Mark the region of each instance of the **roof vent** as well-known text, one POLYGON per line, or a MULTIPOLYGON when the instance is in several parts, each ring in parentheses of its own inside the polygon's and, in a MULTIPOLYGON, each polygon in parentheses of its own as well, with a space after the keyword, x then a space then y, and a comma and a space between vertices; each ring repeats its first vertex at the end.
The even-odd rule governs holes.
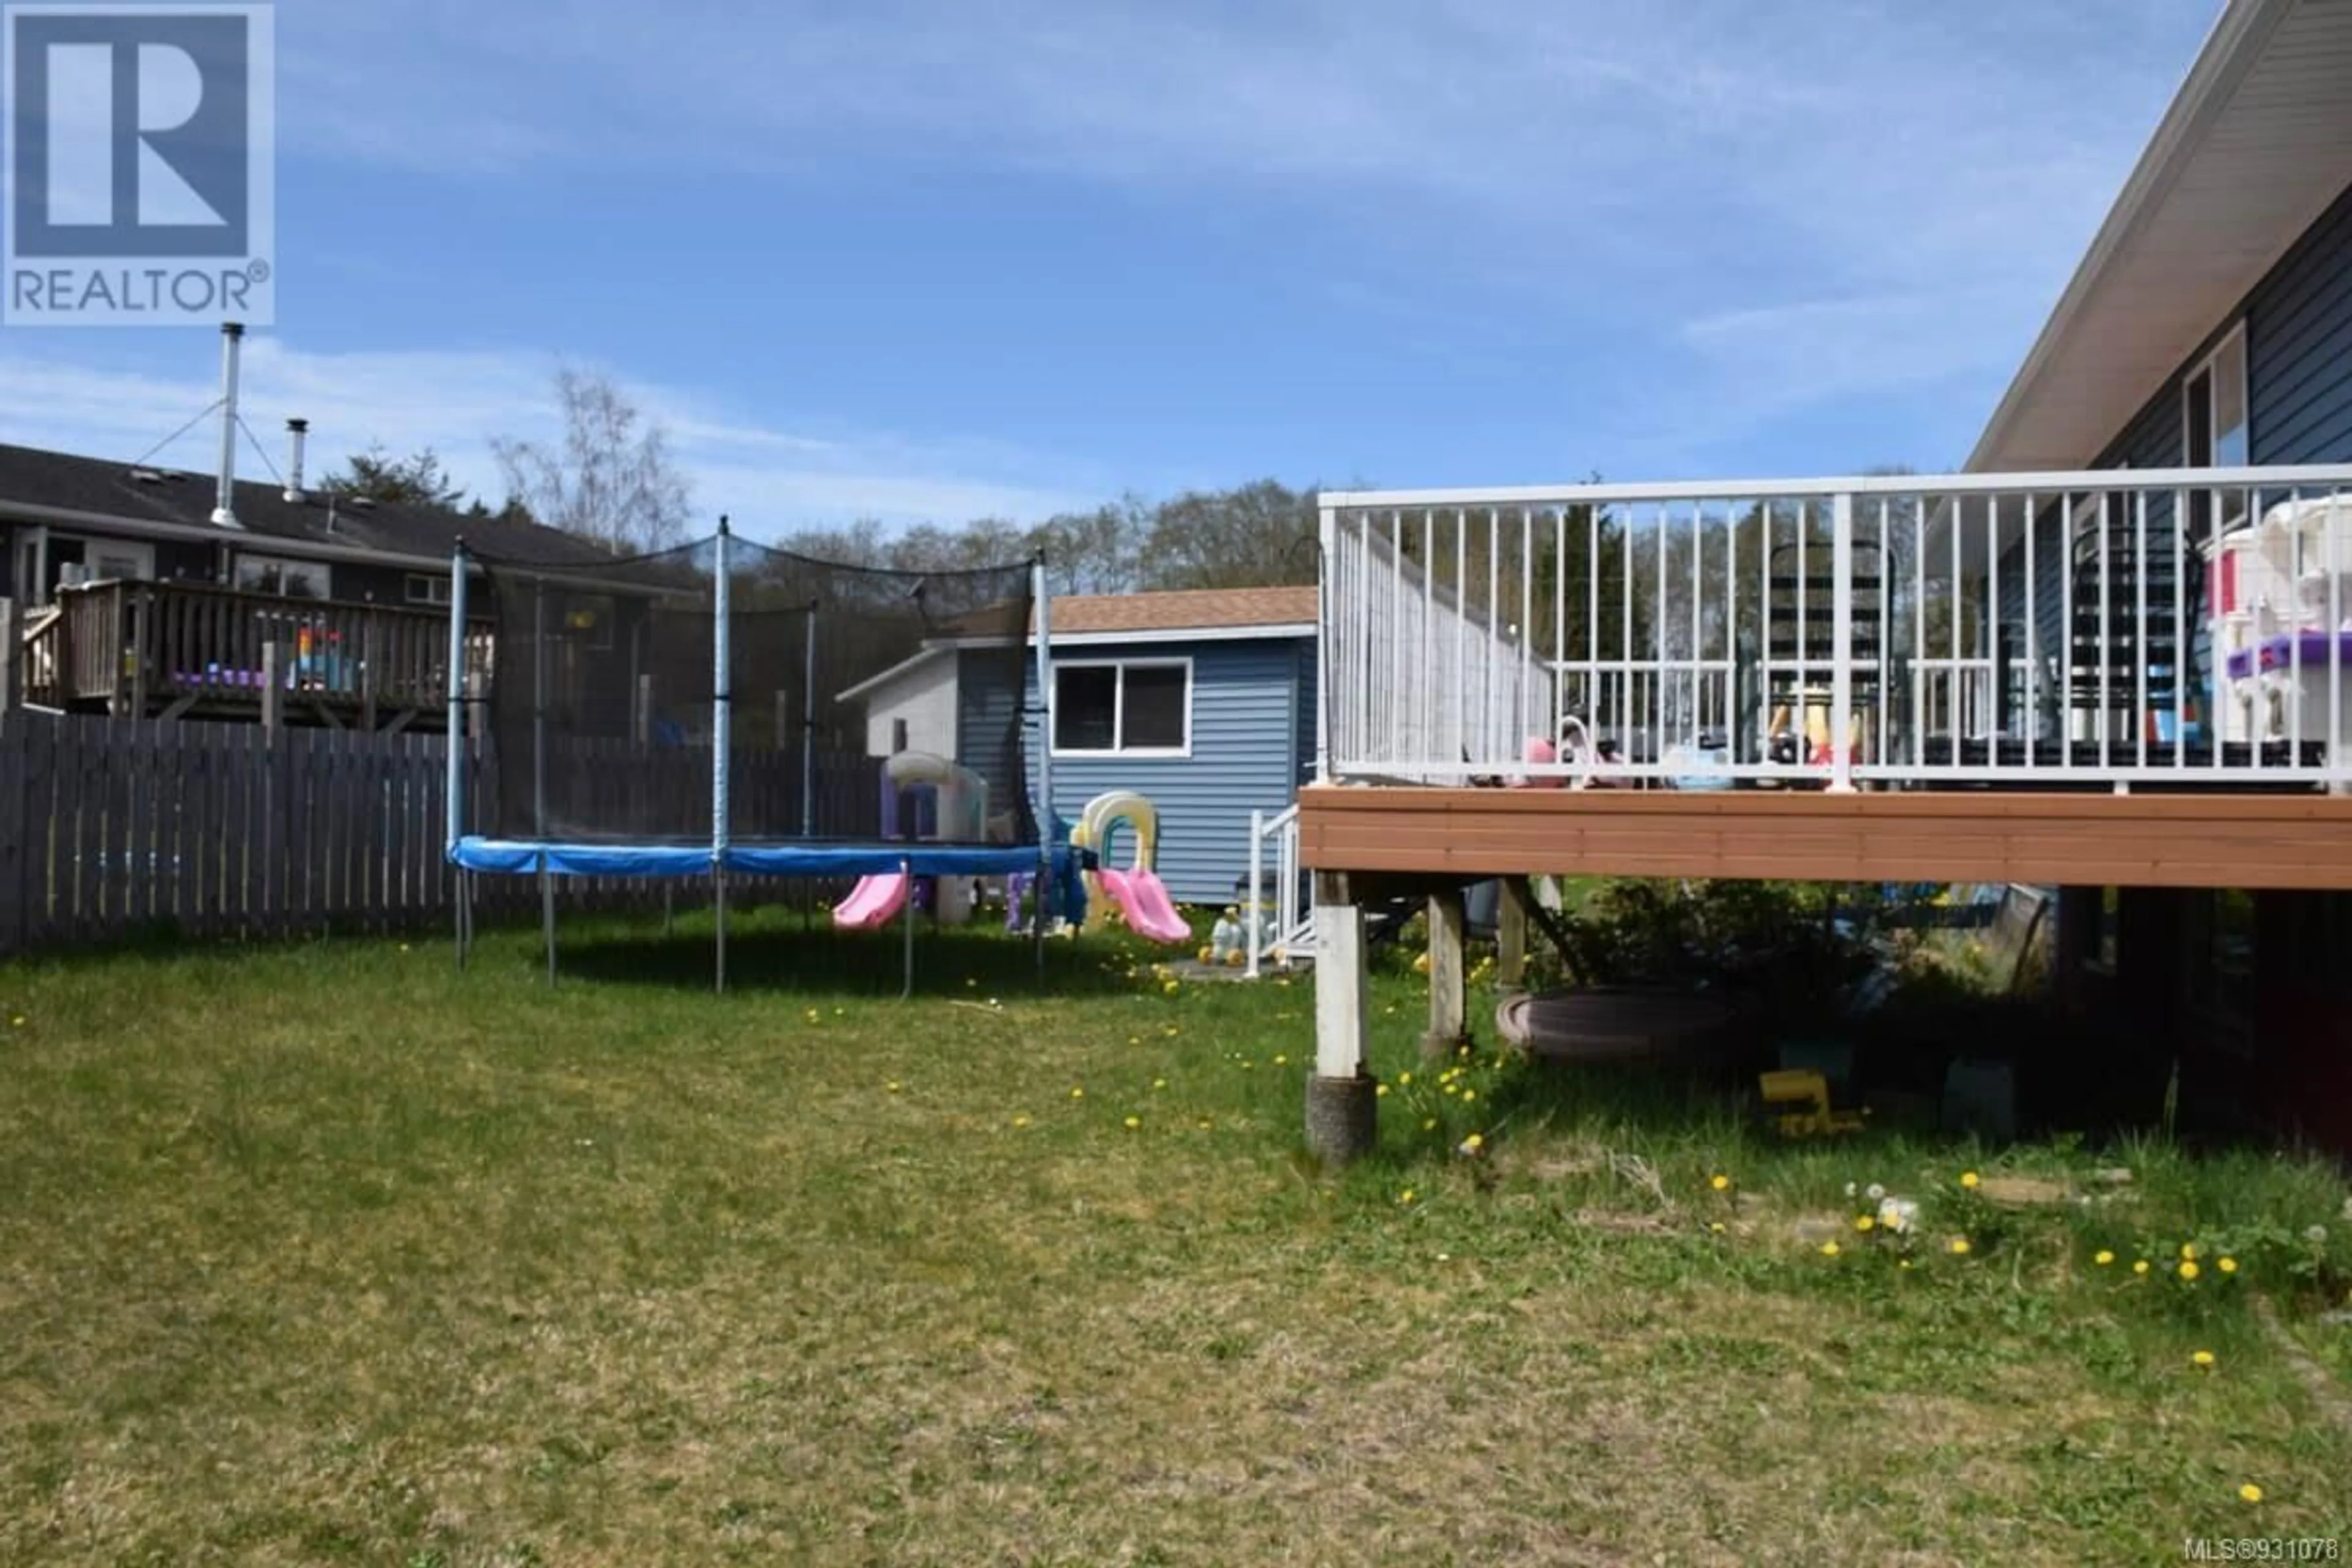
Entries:
POLYGON ((128 476, 136 483, 150 485, 164 483, 170 477, 160 471, 146 468, 133 468, 128 476))

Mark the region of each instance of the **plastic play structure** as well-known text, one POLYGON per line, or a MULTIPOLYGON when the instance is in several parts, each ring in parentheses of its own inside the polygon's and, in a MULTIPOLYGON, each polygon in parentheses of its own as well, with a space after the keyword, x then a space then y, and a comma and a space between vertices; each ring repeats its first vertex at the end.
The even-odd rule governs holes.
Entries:
MULTIPOLYGON (((908 750, 888 757, 882 769, 881 828, 885 839, 901 838, 901 798, 909 803, 904 837, 916 841, 976 842, 985 838, 988 792, 985 780, 968 768, 933 753, 908 750)), ((970 916, 968 878, 927 879, 895 870, 864 876, 834 911, 834 924, 843 930, 871 930, 887 923, 904 908, 909 897, 928 898, 933 915, 944 923, 960 923, 970 916)))
POLYGON ((1167 942, 1191 942, 1192 933, 1153 870, 1158 837, 1157 810, 1146 797, 1130 791, 1110 791, 1089 800, 1070 837, 1073 847, 1097 863, 1084 873, 1087 899, 1084 930, 1098 930, 1107 925, 1114 908, 1130 929, 1154 941, 1167 942), (1136 847, 1133 864, 1123 870, 1102 861, 1112 834, 1123 823, 1134 835, 1136 847))
POLYGON ((2332 738, 2352 745, 2352 507, 2324 498, 2273 505, 2258 521, 2221 535, 2205 546, 2209 605, 2221 700, 2216 705, 2223 742, 2300 741, 2326 745, 2332 738))

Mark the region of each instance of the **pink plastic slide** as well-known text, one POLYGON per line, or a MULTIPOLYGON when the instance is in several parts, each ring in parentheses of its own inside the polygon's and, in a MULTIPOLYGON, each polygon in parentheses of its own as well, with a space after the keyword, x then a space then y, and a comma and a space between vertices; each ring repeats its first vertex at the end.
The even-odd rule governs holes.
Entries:
POLYGON ((869 875, 858 880, 849 896, 833 910, 835 925, 842 929, 869 930, 887 922, 903 906, 909 891, 910 879, 903 873, 869 875))
POLYGON ((1175 910, 1163 884, 1150 869, 1121 870, 1105 866, 1098 871, 1103 887, 1121 910, 1129 927, 1146 937, 1163 942, 1189 942, 1192 934, 1190 926, 1175 910))

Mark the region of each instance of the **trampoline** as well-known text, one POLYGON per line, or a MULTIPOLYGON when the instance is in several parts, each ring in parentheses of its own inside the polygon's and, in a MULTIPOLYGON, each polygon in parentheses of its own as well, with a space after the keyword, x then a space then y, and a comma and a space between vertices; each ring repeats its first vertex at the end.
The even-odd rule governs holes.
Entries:
MULTIPOLYGON (((1024 729, 1048 683, 1050 637, 1040 561, 960 572, 905 573, 816 561, 735 538, 723 518, 713 536, 669 551, 561 569, 507 562, 459 547, 453 566, 449 626, 447 855, 461 875, 456 948, 461 964, 472 947, 475 877, 538 877, 550 980, 556 975, 555 885, 565 877, 709 879, 716 919, 714 984, 726 988, 727 885, 739 878, 904 878, 908 985, 911 990, 916 880, 1055 875, 1072 849, 1045 843, 1031 802, 1024 729)), ((1038 788, 1050 793, 1050 756, 1040 750, 1038 788)), ((1045 926, 1041 907, 1034 930, 1042 963, 1045 926)))

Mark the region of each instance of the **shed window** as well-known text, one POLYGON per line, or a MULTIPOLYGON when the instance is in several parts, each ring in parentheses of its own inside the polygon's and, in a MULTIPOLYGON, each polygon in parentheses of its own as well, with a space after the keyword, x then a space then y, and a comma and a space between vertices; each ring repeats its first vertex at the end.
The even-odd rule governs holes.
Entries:
POLYGON ((1060 664, 1055 665, 1053 750, 1062 753, 1185 754, 1190 742, 1191 669, 1190 660, 1060 664))

